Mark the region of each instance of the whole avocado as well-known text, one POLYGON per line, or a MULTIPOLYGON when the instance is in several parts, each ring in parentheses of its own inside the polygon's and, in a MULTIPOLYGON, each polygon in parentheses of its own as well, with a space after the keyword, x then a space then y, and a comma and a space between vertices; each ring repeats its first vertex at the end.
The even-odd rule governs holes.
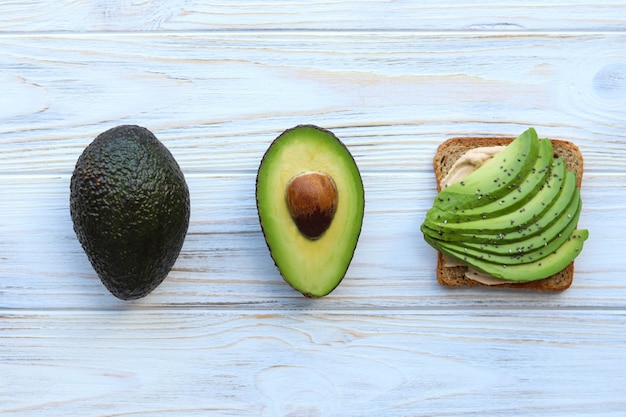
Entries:
POLYGON ((179 166, 170 152, 147 128, 131 125, 116 126, 100 134, 85 149, 78 159, 71 179, 70 190, 70 211, 75 233, 93 267, 104 285, 115 296, 124 300, 137 299, 145 296, 155 289, 167 276, 180 253, 188 228, 190 212, 190 201, 188 187, 179 166))

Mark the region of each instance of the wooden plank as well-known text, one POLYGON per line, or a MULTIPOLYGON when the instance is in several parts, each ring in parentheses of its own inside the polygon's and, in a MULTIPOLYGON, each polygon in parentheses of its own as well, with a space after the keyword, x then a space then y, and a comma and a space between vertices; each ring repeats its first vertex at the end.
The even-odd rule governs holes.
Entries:
POLYGON ((188 235, 180 256, 168 279, 150 296, 133 304, 120 302, 107 292, 97 278, 75 237, 69 214, 69 176, 0 176, 0 251, 3 257, 0 266, 0 307, 25 309, 90 308, 109 308, 176 306, 223 306, 279 309, 300 308, 330 309, 359 308, 421 309, 425 308, 486 306, 490 308, 529 306, 533 308, 586 307, 620 308, 625 306, 626 284, 621 278, 626 267, 626 261, 621 254, 624 243, 623 232, 614 224, 626 224, 623 194, 626 175, 589 175, 585 180, 583 193, 584 209, 579 225, 590 230, 591 237, 576 264, 576 275, 573 287, 561 294, 542 294, 491 289, 449 290, 440 287, 435 280, 435 253, 423 240, 419 227, 435 195, 433 179, 416 173, 366 174, 364 178, 366 193, 366 213, 359 243, 346 278, 335 292, 323 300, 306 300, 284 283, 273 264, 263 238, 256 213, 254 175, 192 175, 187 178, 191 194, 192 215, 188 235))
POLYGON ((0 317, 0 411, 3 415, 36 416, 82 415, 99 416, 123 415, 154 416, 196 415, 261 416, 399 416, 482 416, 486 415, 621 416, 626 405, 626 375, 624 371, 626 317, 623 312, 576 311, 430 311, 416 314, 352 311, 331 314, 305 311, 277 313, 265 312, 160 310, 147 312, 130 309, 116 312, 33 312, 3 313, 0 317))
POLYGON ((115 35, 0 35, 0 61, 5 90, 0 108, 0 240, 1 252, 0 308, 125 308, 102 288, 77 243, 68 214, 69 177, 80 151, 100 132, 116 124, 137 123, 150 127, 174 153, 189 181, 192 193, 192 222, 184 250, 170 278, 148 299, 132 304, 136 306, 256 306, 262 308, 384 308, 417 309, 447 306, 624 307, 625 294, 621 277, 626 261, 619 253, 625 239, 616 224, 623 224, 626 151, 624 63, 626 36, 619 34, 550 34, 332 33, 242 33, 115 35), (435 194, 431 163, 437 145, 450 136, 518 134, 528 126, 536 126, 542 136, 572 140, 581 147, 586 161, 582 223, 592 235, 578 263, 574 288, 558 295, 486 290, 446 291, 434 283, 434 252, 423 242, 418 227, 435 194), (271 262, 258 225, 254 200, 254 175, 265 149, 279 132, 298 123, 314 123, 333 129, 351 149, 365 177, 367 214, 359 245, 346 279, 332 297, 311 304, 285 285, 271 262))
POLYGON ((39 0, 4 2, 0 7, 0 31, 7 31, 179 31, 252 29, 256 30, 279 29, 344 29, 409 30, 501 30, 510 31, 533 30, 624 30, 626 14, 625 4, 619 0, 609 0, 601 2, 556 0, 548 3, 540 1, 509 1, 505 3, 493 0, 479 2, 471 1, 385 1, 365 0, 319 1, 283 1, 193 2, 179 0, 164 2, 155 0, 139 1, 109 0, 105 1, 63 0, 52 3, 39 0))
POLYGON ((0 100, 0 173, 70 173, 80 152, 97 134, 117 124, 132 123, 148 126, 169 146, 187 173, 253 172, 270 141, 285 129, 301 123, 315 123, 334 130, 351 148, 362 170, 429 170, 430 159, 437 145, 453 135, 517 135, 530 126, 536 126, 541 135, 572 140, 581 147, 588 162, 587 172, 623 172, 626 140, 624 111, 626 97, 624 51, 626 47, 626 34, 528 34, 520 35, 413 33, 293 33, 252 33, 204 34, 0 36, 0 75, 5 93, 0 100))
POLYGON ((507 1, 395 1, 343 0, 327 2, 241 1, 234 3, 144 0, 140 1, 32 0, 0 3, 0 366, 0 415, 178 416, 213 415, 234 416, 483 416, 488 415, 621 416, 626 406, 626 313, 624 239, 626 166, 626 4, 622 1, 507 1), (574 286, 560 295, 489 289, 444 289, 434 281, 435 253, 423 240, 418 228, 435 194, 430 161, 438 144, 451 136, 514 135, 534 125, 542 136, 572 140, 582 148, 586 164, 581 223, 592 235, 576 264, 574 286), (184 170, 192 192, 192 220, 183 251, 170 276, 152 295, 134 302, 119 302, 102 287, 73 234, 68 205, 70 175, 79 152, 99 133, 122 122, 148 126, 169 146, 184 170), (299 123, 315 123, 333 130, 349 147, 361 168, 366 188, 366 216, 359 245, 345 280, 330 296, 316 301, 303 298, 283 282, 270 258, 255 214, 254 180, 260 157, 276 134, 299 123))

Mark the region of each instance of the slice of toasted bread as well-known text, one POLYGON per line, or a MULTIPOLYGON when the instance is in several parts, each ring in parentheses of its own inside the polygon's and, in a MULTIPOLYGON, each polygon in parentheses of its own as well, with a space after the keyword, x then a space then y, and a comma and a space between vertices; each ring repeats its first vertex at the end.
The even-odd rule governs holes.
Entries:
MULTIPOLYGON (((469 137, 467 138, 453 138, 448 140, 440 145, 434 158, 434 170, 437 183, 437 190, 441 191, 441 182, 451 168, 455 161, 472 148, 488 146, 507 145, 516 138, 502 137, 493 138, 477 137, 469 137)), ((499 288, 520 288, 536 290, 542 290, 561 291, 569 288, 573 280, 574 268, 573 261, 569 266, 551 277, 535 281, 519 283, 504 283, 495 286, 499 288)), ((458 266, 448 267, 444 265, 443 255, 438 253, 437 278, 440 284, 446 286, 487 286, 486 284, 467 278, 465 274, 468 268, 464 266, 458 266)), ((583 158, 577 146, 570 142, 559 140, 552 140, 555 156, 563 158, 566 163, 568 170, 576 172, 577 186, 581 187, 583 172, 583 158)))

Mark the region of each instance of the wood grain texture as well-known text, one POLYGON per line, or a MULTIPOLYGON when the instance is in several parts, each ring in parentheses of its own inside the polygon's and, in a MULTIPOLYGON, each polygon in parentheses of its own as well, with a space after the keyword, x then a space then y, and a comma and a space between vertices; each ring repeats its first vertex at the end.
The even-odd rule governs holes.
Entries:
POLYGON ((0 3, 0 345, 0 415, 23 416, 334 416, 622 416, 626 405, 626 320, 625 247, 626 200, 626 5, 621 1, 496 2, 372 1, 365 0, 236 2, 83 0, 50 2, 21 0, 0 3), (590 229, 590 238, 577 262, 573 287, 557 294, 476 288, 444 289, 435 282, 436 254, 423 240, 418 228, 436 193, 431 161, 438 145, 452 136, 515 136, 531 125, 543 136, 574 141, 585 156, 581 226, 590 229), (118 301, 103 288, 74 236, 69 215, 69 180, 78 155, 98 133, 124 122, 147 126, 168 146, 184 170, 191 192, 192 214, 188 237, 173 272, 153 294, 134 302, 118 301), (270 257, 259 226, 254 199, 255 172, 268 145, 283 129, 310 122, 333 130, 349 148, 362 172, 366 195, 366 213, 359 245, 344 281, 329 297, 307 300, 283 282, 270 257))
POLYGON ((276 416, 481 416, 485 415, 620 416, 626 406, 626 376, 624 372, 626 318, 623 313, 563 312, 557 316, 551 312, 507 311, 468 311, 403 314, 357 312, 325 313, 298 311, 283 314, 168 310, 141 312, 132 309, 116 312, 14 313, 1 315, 0 371, 7 382, 0 393, 0 412, 4 415, 175 416, 179 415, 276 416))
POLYGON ((51 172, 70 173, 79 153, 98 133, 118 123, 137 123, 149 127, 175 152, 186 172, 254 171, 267 145, 281 131, 296 124, 308 122, 331 128, 347 143, 364 171, 402 169, 429 171, 429 161, 437 145, 448 137, 470 135, 516 135, 531 124, 543 135, 575 141, 585 154, 589 171, 622 172, 626 93, 624 84, 626 36, 619 34, 597 35, 555 34, 533 35, 449 34, 309 33, 243 33, 174 35, 90 35, 0 36, 0 61, 6 94, 1 107, 0 173, 51 172))
MULTIPOLYGON (((583 199, 586 205, 579 223, 590 229, 591 238, 577 261, 573 287, 564 293, 554 294, 489 289, 455 290, 440 288, 435 279, 436 255, 423 240, 418 228, 435 194, 430 183, 416 174, 364 174, 367 202, 364 224, 353 261, 343 282, 330 296, 319 300, 306 300, 284 283, 273 264, 262 236, 256 213, 253 175, 194 175, 188 177, 192 209, 190 228, 180 256, 167 280, 148 297, 130 304, 138 307, 183 306, 283 309, 306 307, 319 309, 336 308, 382 308, 417 310, 428 308, 487 306, 494 308, 529 306, 536 308, 592 307, 619 308, 625 306, 626 286, 621 277, 626 265, 622 255, 623 232, 610 222, 599 222, 597 218, 613 218, 617 224, 626 224, 626 216, 623 204, 608 206, 598 203, 609 192, 621 193, 626 176, 611 176, 611 180, 622 182, 616 189, 604 175, 586 177, 583 199)), ((3 307, 47 309, 70 308, 124 308, 129 302, 121 302, 110 295, 100 283, 76 239, 69 216, 68 201, 69 177, 30 176, 0 183, 0 197, 3 223, 0 230, 3 258, 0 264, 0 275, 6 278, 0 282, 0 303, 3 307)))
POLYGON ((2 107, 0 172, 4 258, 0 268, 13 278, 0 284, 3 306, 15 308, 107 308, 116 304, 100 285, 76 241, 67 210, 69 178, 79 153, 97 134, 116 124, 135 123, 151 128, 172 151, 186 175, 191 188, 192 214, 189 236, 173 272, 159 291, 138 305, 263 306, 267 308, 290 308, 307 303, 283 283, 269 257, 258 223, 254 198, 255 172, 268 145, 282 130, 300 123, 315 123, 333 130, 351 150, 363 174, 366 191, 366 218, 353 263, 343 284, 332 296, 317 303, 317 308, 355 307, 420 308, 435 306, 518 305, 584 307, 623 307, 626 289, 620 279, 626 261, 619 254, 625 238, 615 224, 624 224, 624 186, 626 157, 624 105, 626 101, 626 64, 618 53, 626 49, 626 35, 571 35, 409 34, 334 33, 331 40, 321 33, 284 34, 100 35, 4 36, 0 40, 8 85, 18 98, 18 105, 2 107), (452 136, 515 135, 534 125, 542 136, 571 140, 580 147, 585 158, 584 207, 580 225, 590 229, 591 237, 577 264, 574 288, 561 295, 539 296, 531 293, 490 290, 486 301, 480 292, 447 292, 434 282, 434 253, 423 241, 418 228, 436 193, 431 160, 439 143, 452 136), (572 56, 580 57, 578 67, 571 67, 572 56))
POLYGON ((626 26, 626 5, 621 0, 606 0, 600 3, 587 0, 579 1, 558 0, 549 2, 534 0, 500 2, 495 0, 477 2, 469 0, 454 1, 450 0, 400 1, 359 0, 320 1, 249 0, 234 2, 171 0, 166 2, 158 0, 61 0, 53 3, 40 0, 2 2, 0 6, 0 31, 22 32, 74 31, 174 31, 218 30, 319 29, 418 30, 503 30, 508 31, 531 30, 624 30, 626 26))

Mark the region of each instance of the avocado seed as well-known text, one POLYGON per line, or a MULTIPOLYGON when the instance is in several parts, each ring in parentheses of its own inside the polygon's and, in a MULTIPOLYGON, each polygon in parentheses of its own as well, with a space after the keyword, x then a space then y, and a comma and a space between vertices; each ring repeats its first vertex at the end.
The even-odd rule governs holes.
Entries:
POLYGON ((308 171, 299 174, 293 177, 287 185, 286 194, 286 201, 289 212, 300 232, 309 239, 314 240, 319 238, 330 226, 336 212, 338 200, 338 192, 334 180, 328 174, 320 172, 308 171))

